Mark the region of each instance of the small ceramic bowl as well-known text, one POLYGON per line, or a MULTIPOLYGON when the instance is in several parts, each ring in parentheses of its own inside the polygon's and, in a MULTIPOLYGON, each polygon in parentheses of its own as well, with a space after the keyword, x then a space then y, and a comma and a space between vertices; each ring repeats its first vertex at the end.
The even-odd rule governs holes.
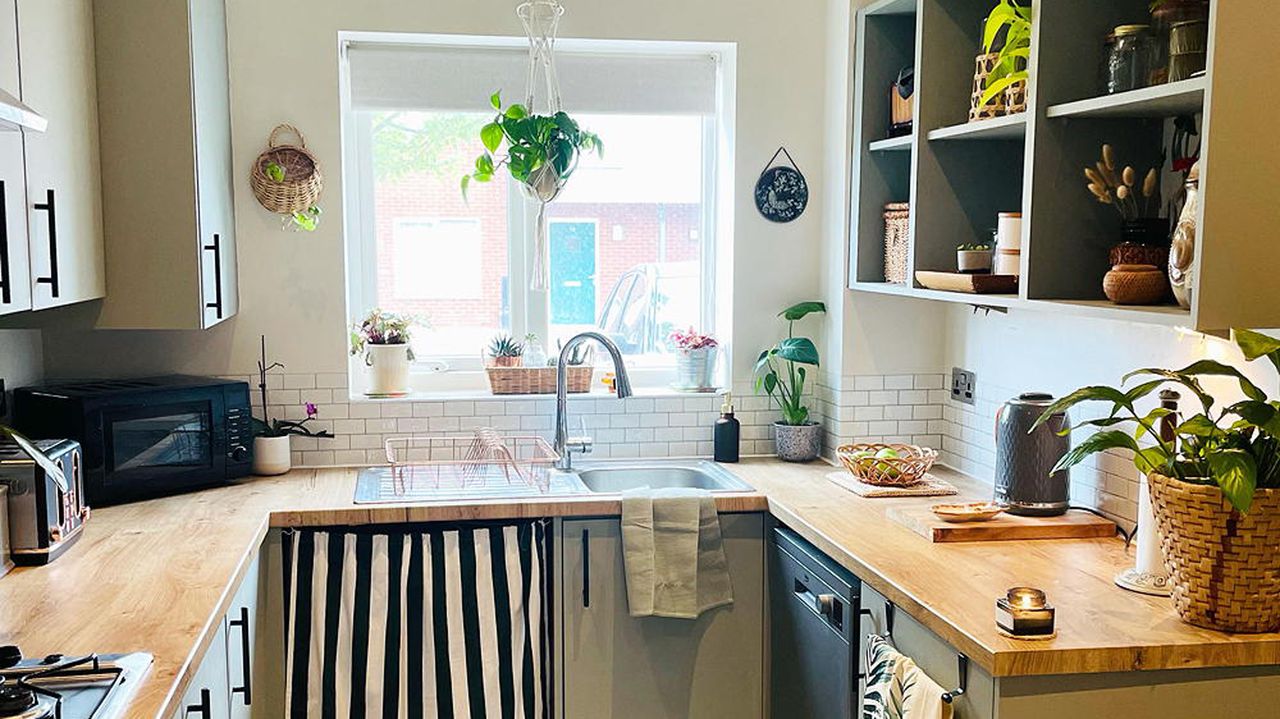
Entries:
POLYGON ((990 520, 1005 511, 1005 506, 990 502, 974 502, 976 503, 952 504, 934 504, 930 509, 941 519, 948 522, 970 522, 990 520))

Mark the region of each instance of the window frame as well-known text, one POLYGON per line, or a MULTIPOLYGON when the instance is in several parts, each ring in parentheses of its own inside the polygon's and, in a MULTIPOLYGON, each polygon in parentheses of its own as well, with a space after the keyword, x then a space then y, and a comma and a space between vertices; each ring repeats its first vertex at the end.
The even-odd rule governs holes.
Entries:
MULTIPOLYGON (((573 39, 557 39, 557 51, 564 52, 686 56, 707 53, 716 67, 715 112, 702 118, 703 143, 699 261, 701 288, 700 329, 717 334, 726 371, 723 383, 730 386, 732 298, 720 298, 720 290, 732 286, 733 187, 736 74, 736 43, 573 39)), ((352 43, 424 44, 451 47, 525 47, 528 39, 520 37, 341 31, 339 35, 339 84, 343 179, 351 188, 343 191, 348 325, 357 322, 366 310, 377 305, 377 245, 375 190, 370 113, 352 109, 347 46, 352 43)), ((533 243, 528 239, 536 224, 536 206, 524 201, 507 202, 510 309, 510 334, 519 338, 534 330, 546 342, 549 335, 550 291, 535 294, 529 287, 533 243), (530 300, 541 295, 542 302, 530 300)), ((410 373, 414 394, 488 390, 482 356, 476 355, 434 355, 418 358, 410 373)), ((638 367, 632 373, 636 386, 666 387, 674 378, 674 358, 670 367, 638 367)), ((365 379, 360 362, 350 363, 351 394, 358 394, 365 379)), ((596 258, 599 263, 602 229, 598 218, 550 218, 550 222, 589 221, 596 225, 596 258)), ((522 198, 518 185, 504 173, 509 199, 522 198)))

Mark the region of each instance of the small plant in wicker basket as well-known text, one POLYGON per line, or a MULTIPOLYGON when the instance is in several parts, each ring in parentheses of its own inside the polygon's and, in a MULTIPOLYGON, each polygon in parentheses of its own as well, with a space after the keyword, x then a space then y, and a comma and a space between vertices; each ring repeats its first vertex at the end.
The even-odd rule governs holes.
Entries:
MULTIPOLYGON (((1128 389, 1099 386, 1082 387, 1049 407, 1039 422, 1082 402, 1101 401, 1111 406, 1105 417, 1080 423, 1098 430, 1063 456, 1054 471, 1076 465, 1092 454, 1117 449, 1129 451, 1138 470, 1147 475, 1166 567, 1170 573, 1175 607, 1185 622, 1226 631, 1259 632, 1280 630, 1280 501, 1280 404, 1236 368, 1213 360, 1201 360, 1179 370, 1151 368, 1132 371, 1125 380, 1140 376, 1144 380, 1128 389), (1200 405, 1190 414, 1159 406, 1147 412, 1138 408, 1144 398, 1171 382, 1190 393, 1200 405), (1206 378, 1226 379, 1237 385, 1242 399, 1223 406, 1203 387, 1206 378)), ((1247 361, 1264 357, 1280 371, 1280 340, 1252 331, 1236 328, 1233 338, 1247 361)))
POLYGON ((868 484, 884 486, 910 486, 922 482, 939 455, 935 449, 903 444, 862 443, 843 445, 837 448, 836 455, 842 464, 859 480, 868 484))
POLYGON ((256 198, 265 209, 283 216, 284 225, 296 230, 315 231, 322 213, 317 203, 323 187, 323 178, 317 161, 308 149, 300 131, 292 125, 280 124, 273 129, 268 140, 268 148, 255 159, 250 178, 251 188, 256 198), (281 138, 291 132, 297 139, 297 144, 286 144, 281 138))
POLYGON ((492 339, 487 351, 489 357, 495 366, 504 367, 515 367, 521 364, 525 349, 523 344, 519 342, 509 335, 498 335, 492 339))

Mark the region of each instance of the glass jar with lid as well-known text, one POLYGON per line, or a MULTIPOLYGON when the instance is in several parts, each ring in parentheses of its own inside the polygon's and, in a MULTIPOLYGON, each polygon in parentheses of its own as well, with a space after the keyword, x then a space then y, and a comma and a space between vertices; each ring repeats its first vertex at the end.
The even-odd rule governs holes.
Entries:
MULTIPOLYGON (((1171 66, 1171 56, 1179 56, 1173 63, 1184 65, 1196 59, 1186 57, 1188 49, 1184 40, 1179 47, 1175 47, 1174 26, 1182 25, 1184 37, 1189 23, 1192 34, 1200 38, 1200 56, 1202 60, 1207 31, 1209 5, 1207 0, 1163 0, 1151 11, 1153 36, 1156 43, 1155 54, 1156 58, 1152 74, 1152 85, 1181 79, 1179 69, 1171 66)), ((1202 61, 1199 69, 1203 69, 1202 61)))
POLYGON ((1132 24, 1119 26, 1114 29, 1115 42, 1111 45, 1107 65, 1107 93, 1117 93, 1142 88, 1151 84, 1151 76, 1156 60, 1156 44, 1147 25, 1132 24))

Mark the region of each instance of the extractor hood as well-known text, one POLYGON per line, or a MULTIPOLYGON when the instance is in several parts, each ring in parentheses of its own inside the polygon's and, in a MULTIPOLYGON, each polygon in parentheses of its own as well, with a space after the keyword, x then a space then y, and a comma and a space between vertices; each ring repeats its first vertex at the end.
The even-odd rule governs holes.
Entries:
POLYGON ((41 115, 22 103, 21 101, 2 89, 0 89, 0 131, 25 131, 44 132, 47 127, 47 120, 41 115))

